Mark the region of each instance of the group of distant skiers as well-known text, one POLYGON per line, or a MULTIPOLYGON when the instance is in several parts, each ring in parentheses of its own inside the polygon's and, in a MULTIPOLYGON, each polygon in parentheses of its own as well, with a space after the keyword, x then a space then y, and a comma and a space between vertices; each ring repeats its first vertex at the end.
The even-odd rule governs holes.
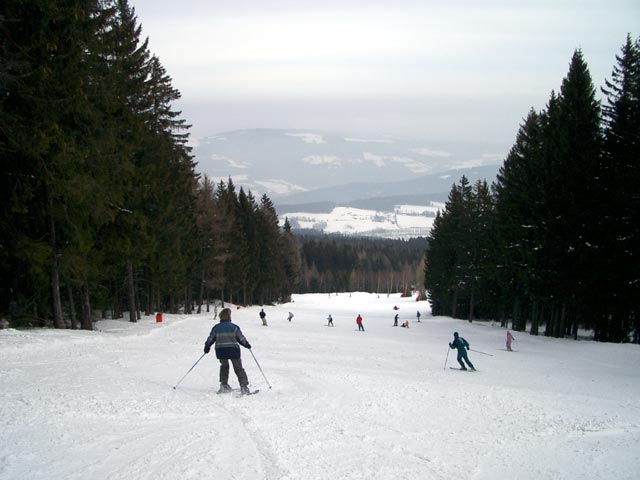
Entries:
MULTIPOLYGON (((397 312, 394 317, 394 321, 393 326, 398 326, 399 315, 397 312)), ((409 328, 409 321, 405 320, 400 326, 404 328, 409 328)), ((416 312, 417 322, 421 322, 420 321, 421 314, 419 310, 416 312)), ((394 310, 399 310, 398 307, 394 307, 394 310)))
MULTIPOLYGON (((227 393, 233 391, 228 383, 230 362, 238 379, 241 395, 250 394, 248 378, 241 361, 240 345, 251 350, 251 345, 244 336, 239 326, 231 322, 231 309, 223 308, 218 315, 220 320, 211 330, 204 346, 204 354, 208 354, 214 343, 216 356, 220 362, 220 368, 219 375, 220 387, 217 393, 227 393)), ((472 371, 476 370, 468 357, 469 343, 455 331, 453 341, 449 343, 449 348, 457 350, 457 360, 463 370, 467 370, 467 366, 472 371)), ((506 350, 512 352, 511 345, 515 339, 509 330, 506 335, 506 350)), ((359 331, 365 331, 361 314, 357 314, 356 321, 359 331)), ((262 308, 258 316, 262 319, 263 326, 267 326, 266 314, 262 308)), ((333 318, 329 313, 327 326, 333 326, 333 318)), ((294 315, 290 311, 287 318, 290 323, 294 315)), ((394 326, 398 325, 398 313, 394 318, 394 326)), ((401 325, 408 328, 408 320, 401 325)), ((418 322, 420 321, 420 310, 417 314, 418 322)), ((398 311, 398 306, 393 308, 398 311)))

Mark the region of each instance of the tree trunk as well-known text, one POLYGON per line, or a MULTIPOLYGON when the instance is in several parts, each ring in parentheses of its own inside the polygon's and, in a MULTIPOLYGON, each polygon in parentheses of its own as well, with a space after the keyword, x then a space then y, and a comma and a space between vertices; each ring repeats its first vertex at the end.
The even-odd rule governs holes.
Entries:
POLYGON ((513 302, 512 313, 512 324, 511 326, 512 330, 517 330, 519 326, 520 322, 520 302, 519 297, 515 297, 513 302))
POLYGON ((151 315, 156 311, 153 304, 153 290, 149 276, 148 275, 148 280, 146 286, 146 292, 147 300, 145 310, 146 315, 151 315))
POLYGON ((48 218, 49 228, 49 242, 51 249, 52 258, 51 273, 51 289, 54 319, 54 328, 66 328, 63 316, 60 292, 59 273, 59 266, 57 256, 56 236, 55 225, 51 212, 51 205, 52 201, 47 192, 47 199, 49 206, 48 218))
POLYGON ((565 333, 566 313, 567 307, 566 302, 563 302, 560 310, 559 315, 554 324, 553 333, 554 338, 563 338, 565 333))
POLYGON ((457 304, 458 292, 459 288, 457 284, 454 290, 454 293, 452 301, 451 310, 451 316, 454 318, 458 318, 456 317, 457 313, 457 304))
POLYGON ((135 298, 136 314, 136 320, 140 320, 141 318, 140 292, 137 272, 134 268, 134 275, 133 273, 134 283, 135 298))
POLYGON ((150 309, 152 313, 155 313, 162 310, 162 308, 160 304, 160 299, 159 290, 157 286, 151 281, 150 283, 151 293, 151 304, 150 309))
POLYGON ((539 331, 539 313, 540 315, 539 306, 539 301, 534 299, 532 303, 531 314, 531 325, 530 334, 537 336, 539 331))
POLYGON ((557 309, 557 307, 554 303, 551 308, 550 314, 548 316, 545 327, 545 331, 544 335, 548 337, 552 335, 554 325, 556 321, 557 309))
POLYGON ((93 330, 93 326, 91 318, 91 308, 89 291, 89 287, 86 281, 81 285, 80 289, 81 313, 82 311, 81 325, 82 330, 93 330))
POLYGON ((113 312, 113 318, 116 319, 122 318, 121 292, 120 285, 118 281, 114 281, 115 301, 113 312))
POLYGON ((63 317, 62 310, 60 291, 59 282, 59 277, 57 261, 54 261, 51 272, 51 279, 52 297, 54 316, 54 328, 67 328, 63 317))
POLYGON ((200 314, 202 309, 202 306, 204 302, 204 298, 205 274, 204 268, 203 267, 201 271, 200 286, 198 298, 198 302, 197 313, 200 314))
POLYGON ((468 320, 469 323, 472 323, 473 319, 474 306, 475 292, 475 281, 472 280, 470 299, 469 311, 468 320))
POLYGON ((133 262, 130 257, 127 261, 127 276, 129 304, 129 322, 137 322, 137 318, 135 296, 134 273, 133 262))
POLYGON ((71 319, 71 328, 75 330, 79 327, 78 323, 73 296, 73 290, 70 284, 67 287, 67 294, 69 306, 69 310, 71 319))

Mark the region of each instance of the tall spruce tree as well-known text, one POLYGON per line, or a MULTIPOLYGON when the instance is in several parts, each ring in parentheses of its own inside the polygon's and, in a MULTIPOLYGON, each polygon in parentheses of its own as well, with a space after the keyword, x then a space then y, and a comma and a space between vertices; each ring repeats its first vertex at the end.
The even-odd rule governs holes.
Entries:
POLYGON ((511 301, 511 305, 503 305, 500 309, 502 315, 511 317, 513 330, 521 330, 525 329, 523 311, 530 301, 537 302, 536 298, 544 295, 542 288, 544 284, 535 253, 541 250, 541 242, 544 235, 544 194, 540 187, 543 182, 544 169, 542 163, 542 116, 532 109, 518 131, 515 142, 498 174, 495 186, 497 223, 498 227, 497 231, 500 253, 497 275, 503 299, 511 301))
POLYGON ((297 290, 302 277, 302 261, 300 251, 298 247, 297 242, 292 232, 291 226, 287 217, 285 219, 283 230, 279 240, 279 247, 282 254, 284 276, 284 280, 281 289, 280 297, 282 301, 286 301, 290 300, 291 294, 297 290))
POLYGON ((606 97, 606 103, 603 109, 605 132, 604 150, 598 174, 600 182, 599 246, 604 261, 597 263, 602 280, 600 285, 601 311, 600 323, 597 327, 601 338, 613 341, 627 341, 630 332, 635 331, 635 341, 638 341, 640 302, 640 281, 637 270, 628 266, 637 264, 640 251, 640 194, 637 187, 640 182, 640 40, 634 42, 629 34, 614 65, 610 80, 606 80, 602 90, 606 97))
POLYGON ((600 107, 587 65, 581 51, 577 49, 572 58, 568 73, 562 83, 559 100, 558 117, 559 128, 555 131, 553 148, 557 149, 550 188, 555 200, 550 206, 557 213, 554 218, 549 219, 553 224, 555 240, 562 250, 558 252, 559 280, 559 294, 562 298, 560 317, 554 326, 553 336, 563 336, 571 323, 573 334, 577 335, 577 320, 582 318, 586 325, 593 326, 598 305, 593 303, 593 292, 597 289, 598 275, 592 268, 598 253, 596 247, 597 238, 594 229, 593 213, 597 211, 598 187, 597 175, 602 142, 600 123, 600 107))
POLYGON ((258 262, 257 275, 257 300, 261 304, 274 302, 279 299, 284 279, 283 259, 280 241, 280 230, 276 210, 272 202, 267 196, 263 194, 257 212, 257 222, 256 227, 258 244, 257 258, 258 262))
POLYGON ((486 180, 478 180, 473 187, 470 210, 471 222, 469 234, 471 243, 471 261, 468 274, 470 289, 468 319, 471 322, 479 312, 485 315, 490 312, 495 301, 492 282, 494 274, 492 261, 494 253, 492 247, 496 240, 494 228, 495 224, 494 220, 495 216, 494 200, 486 180))
POLYGON ((468 247, 471 242, 471 219, 470 204, 472 193, 472 188, 464 175, 457 185, 453 185, 442 213, 437 215, 429 237, 429 247, 426 252, 425 269, 425 287, 428 291, 435 315, 450 315, 454 317, 458 317, 458 308, 462 301, 467 301, 468 290, 472 259, 472 249, 468 247))

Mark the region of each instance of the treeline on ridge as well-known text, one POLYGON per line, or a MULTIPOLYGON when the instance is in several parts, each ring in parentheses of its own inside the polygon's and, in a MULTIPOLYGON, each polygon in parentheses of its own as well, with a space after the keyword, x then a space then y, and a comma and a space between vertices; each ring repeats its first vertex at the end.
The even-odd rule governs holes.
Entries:
POLYGON ((501 319, 503 326, 511 320, 512 328, 555 337, 570 335, 576 338, 580 328, 593 330, 596 341, 638 342, 640 295, 640 81, 640 42, 628 36, 614 67, 611 78, 602 89, 606 105, 601 106, 581 51, 575 52, 558 94, 552 92, 545 110, 538 112, 532 109, 519 129, 516 140, 491 188, 483 181, 471 186, 465 177, 453 186, 444 210, 436 217, 426 254, 425 286, 435 315, 448 315, 459 318, 501 319))

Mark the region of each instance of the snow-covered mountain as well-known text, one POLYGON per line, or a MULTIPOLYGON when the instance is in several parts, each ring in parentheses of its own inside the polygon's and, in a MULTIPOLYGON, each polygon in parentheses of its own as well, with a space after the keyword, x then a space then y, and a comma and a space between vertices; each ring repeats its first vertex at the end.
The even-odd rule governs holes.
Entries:
POLYGON ((236 186, 249 190, 257 197, 265 193, 273 200, 282 219, 287 215, 294 228, 310 228, 325 232, 393 237, 412 237, 427 235, 439 203, 444 202, 451 187, 463 174, 473 182, 478 179, 494 180, 504 155, 496 145, 455 145, 385 137, 358 138, 347 135, 314 131, 257 129, 228 132, 202 139, 194 148, 198 171, 218 181, 231 178, 236 186), (408 208, 414 213, 399 213, 408 208))

